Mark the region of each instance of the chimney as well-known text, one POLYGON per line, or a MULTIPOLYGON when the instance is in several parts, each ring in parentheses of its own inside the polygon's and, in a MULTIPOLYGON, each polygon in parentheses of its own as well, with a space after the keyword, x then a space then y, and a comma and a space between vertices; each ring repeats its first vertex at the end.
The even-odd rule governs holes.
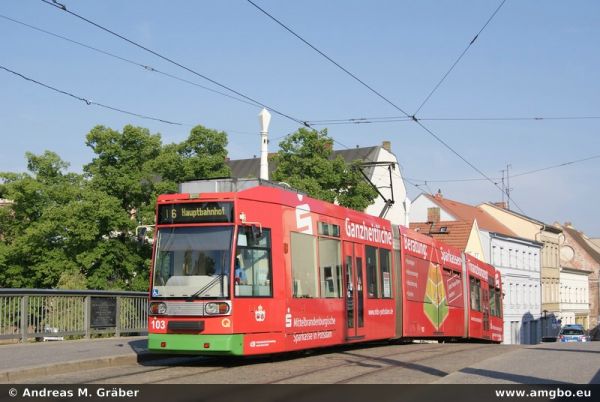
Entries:
POLYGON ((382 144, 382 148, 391 153, 391 141, 383 141, 382 144))
POLYGON ((438 207, 427 208, 427 222, 430 223, 436 223, 440 221, 440 208, 438 207))
POLYGON ((495 202, 491 204, 502 209, 507 209, 507 205, 506 202, 495 202))
POLYGON ((441 189, 438 189, 438 190, 434 197, 438 199, 442 199, 443 198, 442 194, 441 189))

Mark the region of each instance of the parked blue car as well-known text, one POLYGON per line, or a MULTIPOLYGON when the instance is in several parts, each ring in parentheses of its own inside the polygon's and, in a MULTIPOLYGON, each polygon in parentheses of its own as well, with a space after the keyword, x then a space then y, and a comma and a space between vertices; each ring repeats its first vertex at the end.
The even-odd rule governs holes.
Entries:
POLYGON ((572 324, 570 325, 566 325, 562 327, 559 333, 558 340, 561 342, 587 342, 591 339, 586 335, 582 325, 576 324, 572 324))

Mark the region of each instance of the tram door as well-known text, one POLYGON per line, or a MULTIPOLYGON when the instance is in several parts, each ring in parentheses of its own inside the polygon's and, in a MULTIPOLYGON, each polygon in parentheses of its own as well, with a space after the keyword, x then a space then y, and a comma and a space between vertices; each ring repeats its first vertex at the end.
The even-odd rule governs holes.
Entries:
POLYGON ((346 318, 346 339, 354 339, 364 337, 364 295, 363 288, 364 280, 363 276, 364 266, 364 246, 357 244, 348 242, 344 242, 344 284, 345 296, 346 318))

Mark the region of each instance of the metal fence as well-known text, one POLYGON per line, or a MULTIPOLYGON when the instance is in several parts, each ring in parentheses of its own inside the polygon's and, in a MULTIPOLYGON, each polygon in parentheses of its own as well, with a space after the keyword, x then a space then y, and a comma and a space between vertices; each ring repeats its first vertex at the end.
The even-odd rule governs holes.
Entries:
POLYGON ((83 337, 88 338, 97 334, 111 334, 116 336, 147 333, 147 293, 143 292, 81 291, 36 289, 0 289, 0 339, 16 339, 22 342, 30 340, 61 340, 67 337, 79 338, 83 337))

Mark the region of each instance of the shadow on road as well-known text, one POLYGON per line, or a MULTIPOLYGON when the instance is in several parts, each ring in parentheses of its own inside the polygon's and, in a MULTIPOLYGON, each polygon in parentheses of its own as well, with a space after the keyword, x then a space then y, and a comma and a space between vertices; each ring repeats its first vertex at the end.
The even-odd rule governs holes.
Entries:
POLYGON ((490 370, 472 368, 466 367, 458 371, 462 373, 476 375, 496 379, 510 381, 521 384, 569 384, 571 383, 557 381, 544 378, 514 374, 490 370))
POLYGON ((600 351, 587 350, 579 349, 565 349, 549 348, 545 348, 537 347, 535 348, 528 348, 528 350, 535 350, 533 351, 540 350, 544 351, 563 352, 568 352, 587 353, 600 354, 600 351))
MULTIPOLYGON (((434 376, 441 377, 446 377, 449 373, 427 366, 415 363, 405 362, 400 361, 383 357, 365 356, 364 355, 347 352, 343 354, 347 355, 384 363, 390 366, 398 367, 417 371, 434 376)), ((358 363, 353 361, 350 363, 358 363)))

